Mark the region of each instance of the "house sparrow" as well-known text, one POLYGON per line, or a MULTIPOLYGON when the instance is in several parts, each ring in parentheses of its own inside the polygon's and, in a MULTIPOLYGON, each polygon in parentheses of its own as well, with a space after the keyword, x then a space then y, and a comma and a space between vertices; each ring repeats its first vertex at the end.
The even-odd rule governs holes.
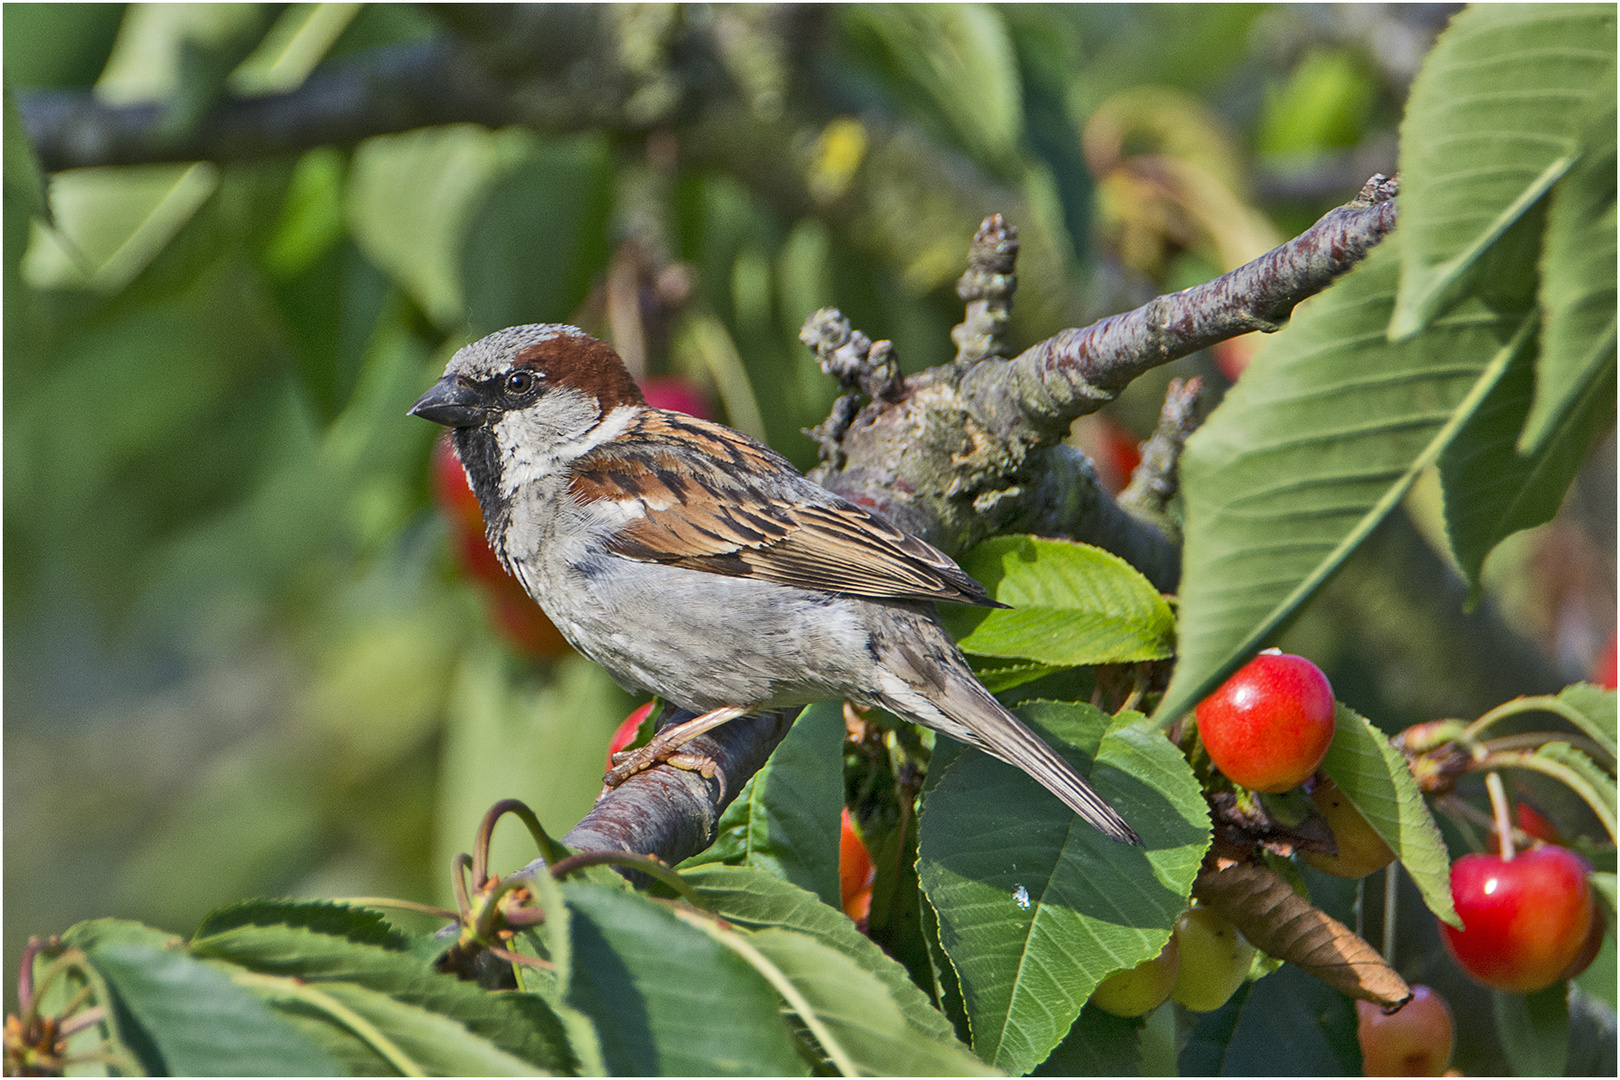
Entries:
POLYGON ((450 427, 497 556, 577 650, 601 664, 623 687, 646 690, 701 716, 660 733, 662 756, 702 731, 744 713, 840 698, 877 706, 952 737, 1019 767, 1108 837, 1139 844, 1137 835, 1067 762, 996 701, 977 680, 937 619, 934 601, 1001 607, 945 554, 806 479, 771 449, 723 425, 649 407, 614 349, 569 325, 525 325, 500 331, 460 349, 409 413, 450 427))

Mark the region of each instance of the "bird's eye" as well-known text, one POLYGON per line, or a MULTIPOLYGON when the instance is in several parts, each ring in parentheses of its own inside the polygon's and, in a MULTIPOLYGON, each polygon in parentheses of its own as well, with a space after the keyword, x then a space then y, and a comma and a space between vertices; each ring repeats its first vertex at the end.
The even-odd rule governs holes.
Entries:
POLYGON ((507 393, 513 395, 519 395, 527 393, 534 386, 534 376, 528 371, 514 371, 506 377, 504 389, 507 393))

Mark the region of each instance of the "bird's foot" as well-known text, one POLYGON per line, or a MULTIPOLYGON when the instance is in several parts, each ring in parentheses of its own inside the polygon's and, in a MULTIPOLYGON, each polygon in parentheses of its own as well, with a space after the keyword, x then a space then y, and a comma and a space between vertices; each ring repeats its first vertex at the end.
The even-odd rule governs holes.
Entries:
POLYGON ((730 720, 746 714, 750 709, 740 706, 725 706, 660 730, 646 746, 612 755, 613 767, 607 772, 598 800, 636 774, 657 765, 666 764, 689 771, 696 771, 708 778, 714 775, 714 763, 705 756, 684 752, 683 748, 694 738, 730 720))

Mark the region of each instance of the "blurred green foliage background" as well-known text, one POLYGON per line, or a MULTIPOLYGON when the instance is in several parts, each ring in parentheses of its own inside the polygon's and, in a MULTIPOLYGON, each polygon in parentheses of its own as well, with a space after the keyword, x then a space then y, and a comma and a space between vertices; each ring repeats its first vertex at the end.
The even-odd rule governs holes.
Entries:
MULTIPOLYGON (((447 124, 261 160, 76 168, 49 177, 50 221, 34 213, 12 96, 88 86, 105 102, 161 102, 163 122, 183 131, 219 98, 290 90, 324 65, 457 32, 435 8, 383 5, 5 5, 7 117, 4 283, 5 964, 12 971, 23 939, 111 913, 186 932, 210 908, 247 895, 392 895, 440 902, 482 811, 499 797, 523 797, 559 836, 591 805, 610 732, 636 703, 578 656, 539 661, 510 646, 447 546, 447 526, 430 499, 429 454, 436 430, 404 414, 459 344, 510 323, 571 320, 620 344, 645 373, 681 375, 729 419, 807 467, 816 450, 798 431, 822 419, 838 390, 795 338, 805 316, 831 303, 874 337, 891 338, 907 371, 949 360, 960 304, 951 289, 980 213, 1017 209, 1025 251, 1014 335, 1021 344, 1226 271, 1289 237, 1393 162, 1404 88, 1449 9, 1294 6, 839 7, 816 10, 799 55, 757 54, 755 110, 787 108, 811 200, 783 199, 754 173, 685 154, 679 121, 643 133, 447 124), (885 185, 882 156, 949 167, 885 185), (863 163, 870 174, 866 216, 839 209, 863 163)), ((1586 673, 1613 617, 1613 443, 1583 524, 1550 526, 1492 563, 1497 604, 1571 680, 1586 673), (1573 551, 1558 581, 1530 571, 1545 543, 1573 551)), ((1426 720, 1441 652, 1381 637, 1379 625, 1411 626, 1411 606, 1454 604, 1461 588, 1430 581, 1427 596, 1322 597, 1294 633, 1364 712, 1426 720)), ((1107 472, 1110 423, 1144 436, 1171 375, 1240 371, 1245 342, 1157 371, 1074 434, 1107 472)), ((1416 496, 1405 528, 1357 559, 1409 563, 1414 537, 1438 519, 1416 496)), ((742 33, 762 9, 642 9, 643 20, 731 19, 742 33)), ((501 835, 496 865, 527 858, 520 836, 501 835)))

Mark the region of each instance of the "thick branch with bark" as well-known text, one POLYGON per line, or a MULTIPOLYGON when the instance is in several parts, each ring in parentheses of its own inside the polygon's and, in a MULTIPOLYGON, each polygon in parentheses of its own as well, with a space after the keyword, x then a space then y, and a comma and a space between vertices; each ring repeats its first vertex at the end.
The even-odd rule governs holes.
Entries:
MULTIPOLYGON (((655 856, 672 865, 703 850, 713 841, 719 816, 787 733, 799 710, 791 709, 735 719, 691 741, 684 752, 706 761, 702 772, 664 764, 637 773, 606 795, 562 840, 577 851, 614 850, 655 856)), ((692 718, 694 714, 678 710, 666 723, 675 724, 692 718)))
MULTIPOLYGON (((970 320, 955 333, 968 365, 955 364, 911 376, 894 400, 871 401, 843 426, 843 438, 825 456, 812 478, 953 553, 1000 532, 1026 531, 1087 541, 1120 553, 1165 591, 1174 591, 1179 575, 1178 547, 1152 525, 1124 511, 1098 487, 1088 461, 1061 442, 1072 421, 1103 406, 1142 373, 1225 339, 1258 329, 1274 331, 1300 301, 1319 291, 1356 263, 1393 228, 1396 218, 1395 183, 1379 175, 1350 203, 1328 213, 1300 237, 1217 279, 1079 329, 1066 330, 1010 360, 988 353, 974 362, 969 344, 1000 340, 971 319, 988 280, 1010 285, 1017 237, 1000 221, 987 220, 974 244, 985 253, 971 264, 962 289, 970 301, 970 320), (998 258, 993 276, 977 264, 998 258)), ((837 342, 839 337, 806 327, 816 342, 837 342)), ((1010 299, 997 293, 998 307, 1010 299)))
POLYGON ((1274 332, 1299 302, 1313 295, 1361 260, 1395 226, 1397 181, 1375 175, 1354 201, 1331 211, 1300 236, 1252 262, 1202 285, 1158 298, 1141 307, 1080 329, 1063 331, 1010 361, 984 360, 963 376, 961 391, 975 419, 989 431, 1008 437, 1060 438, 1074 419, 1098 410, 1146 370, 1250 331, 1274 332))

